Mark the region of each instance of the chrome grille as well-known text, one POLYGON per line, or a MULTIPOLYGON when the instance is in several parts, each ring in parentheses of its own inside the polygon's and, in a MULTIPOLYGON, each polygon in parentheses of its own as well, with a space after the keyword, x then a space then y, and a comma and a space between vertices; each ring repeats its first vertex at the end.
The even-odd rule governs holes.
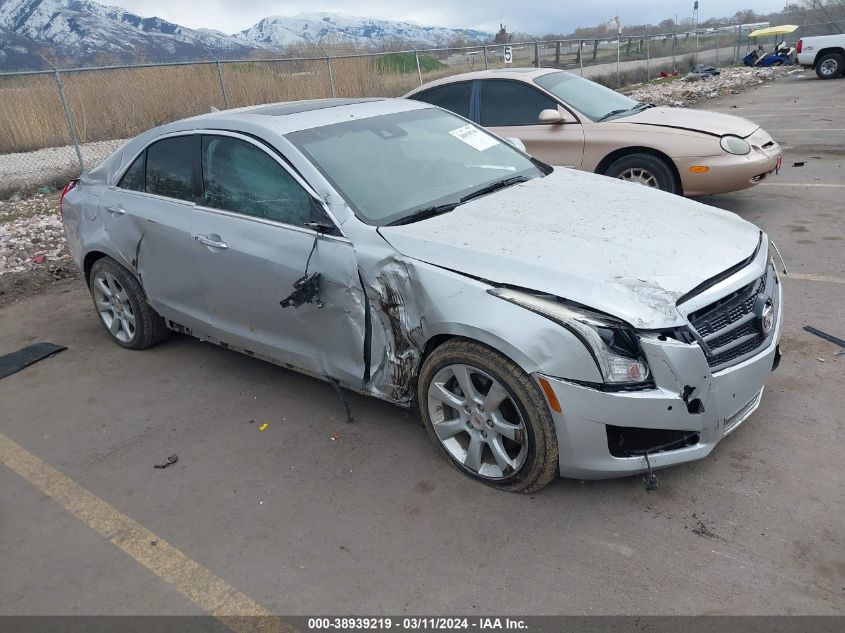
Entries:
POLYGON ((707 359, 711 368, 723 368, 732 362, 753 352, 765 343, 767 337, 760 329, 757 316, 754 311, 755 302, 759 296, 765 294, 773 272, 770 265, 764 274, 759 278, 727 296, 687 316, 691 325, 710 350, 707 359))

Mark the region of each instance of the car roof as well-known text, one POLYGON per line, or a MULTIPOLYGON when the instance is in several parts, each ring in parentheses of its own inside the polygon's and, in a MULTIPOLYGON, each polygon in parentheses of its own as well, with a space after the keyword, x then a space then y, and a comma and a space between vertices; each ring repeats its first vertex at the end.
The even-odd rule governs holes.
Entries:
POLYGON ((530 83, 536 78, 547 74, 561 72, 567 72, 554 68, 515 67, 517 68, 501 68, 476 71, 453 75, 429 82, 407 93, 406 97, 430 88, 453 83, 477 80, 482 79, 513 79, 530 83))
POLYGON ((156 128, 157 135, 180 131, 206 128, 250 131, 259 128, 278 135, 282 135, 301 130, 319 127, 355 118, 365 118, 433 106, 424 103, 400 99, 376 98, 349 99, 331 98, 264 104, 211 112, 178 121, 156 128))

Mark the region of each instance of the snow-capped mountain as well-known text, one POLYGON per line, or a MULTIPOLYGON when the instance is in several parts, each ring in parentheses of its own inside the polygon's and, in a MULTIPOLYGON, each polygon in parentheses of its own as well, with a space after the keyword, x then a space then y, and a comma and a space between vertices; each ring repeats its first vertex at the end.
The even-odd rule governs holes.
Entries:
POLYGON ((81 66, 96 63, 108 64, 121 63, 208 60, 211 55, 227 59, 247 58, 259 51, 274 50, 287 45, 326 41, 371 46, 390 40, 401 40, 409 45, 424 47, 445 44, 457 37, 472 41, 486 40, 490 34, 472 30, 422 26, 406 22, 395 22, 328 13, 309 13, 290 17, 278 16, 265 18, 249 29, 233 35, 209 29, 192 29, 155 17, 145 18, 118 7, 106 6, 90 0, 0 0, 0 71, 47 68, 42 54, 63 66, 81 66))
POLYGON ((341 13, 303 13, 293 16, 274 16, 263 19, 252 27, 237 34, 242 38, 263 46, 278 47, 296 44, 333 40, 345 43, 368 46, 391 40, 400 40, 411 45, 430 46, 445 45, 456 37, 471 41, 486 41, 492 34, 475 30, 425 26, 407 22, 400 22, 357 17, 341 13))
MULTIPOLYGON (((140 60, 148 61, 194 59, 209 59, 208 51, 239 56, 247 55, 259 47, 248 41, 209 29, 193 30, 156 17, 145 18, 116 7, 105 6, 88 0, 4 0, 0 5, 0 50, 5 51, 14 35, 18 50, 21 46, 21 38, 28 40, 30 57, 36 58, 47 51, 60 60, 72 60, 73 64, 86 63, 98 57, 109 62, 140 60)), ((0 57, 0 66, 5 66, 4 60, 0 57)))

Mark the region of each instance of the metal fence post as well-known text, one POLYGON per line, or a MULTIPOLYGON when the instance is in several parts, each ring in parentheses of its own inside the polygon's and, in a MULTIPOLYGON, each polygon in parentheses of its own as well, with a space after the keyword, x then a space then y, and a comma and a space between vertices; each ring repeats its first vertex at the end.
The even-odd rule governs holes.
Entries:
POLYGON ((489 69, 488 60, 488 54, 487 45, 483 45, 483 50, 484 62, 485 70, 489 69))
POLYGON ((70 108, 66 98, 63 84, 58 69, 50 63, 54 70, 54 77, 57 84, 60 99, 65 115, 69 133, 76 153, 80 168, 80 172, 84 172, 84 164, 81 152, 79 138, 73 120, 70 108))
POLYGON ((534 46, 535 59, 534 62, 535 68, 540 68, 540 62, 539 43, 535 39, 534 46))
POLYGON ((646 82, 650 81, 650 36, 646 35, 645 39, 646 43, 646 59, 647 63, 646 66, 647 70, 646 77, 646 82))
POLYGON ((583 40, 579 40, 579 55, 578 53, 580 68, 580 76, 583 77, 583 40))
POLYGON ((222 72, 221 65, 219 59, 215 57, 215 62, 219 81, 225 108, 228 109, 229 107, 229 101, 227 92, 222 72))
POLYGON ((676 34, 672 33, 672 69, 673 75, 676 71, 676 34))
POLYGON ((336 91, 331 60, 330 56, 327 55, 326 59, 327 63, 332 98, 336 97, 336 91))
POLYGON ((420 63, 419 54, 417 50, 414 51, 416 62, 416 66, 418 71, 419 81, 420 86, 424 85, 423 84, 423 81, 421 71, 421 67, 420 63))

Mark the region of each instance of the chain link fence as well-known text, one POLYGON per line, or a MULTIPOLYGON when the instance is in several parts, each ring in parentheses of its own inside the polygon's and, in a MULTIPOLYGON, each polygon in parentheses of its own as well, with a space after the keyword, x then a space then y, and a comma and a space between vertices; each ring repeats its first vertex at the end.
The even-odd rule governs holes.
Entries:
MULTIPOLYGON (((0 74, 0 195, 58 185, 93 167, 131 137, 151 127, 218 108, 234 108, 262 103, 332 97, 396 97, 427 81, 474 70, 523 66, 562 68, 616 88, 657 78, 661 71, 685 73, 697 65, 725 65, 739 62, 748 48, 757 46, 743 29, 737 26, 670 34, 542 41, 375 53, 355 52, 273 59, 225 60, 69 69, 0 74), (505 62, 505 48, 510 51, 511 63, 505 62)), ((836 27, 832 23, 803 26, 788 39, 833 32, 836 27)))

